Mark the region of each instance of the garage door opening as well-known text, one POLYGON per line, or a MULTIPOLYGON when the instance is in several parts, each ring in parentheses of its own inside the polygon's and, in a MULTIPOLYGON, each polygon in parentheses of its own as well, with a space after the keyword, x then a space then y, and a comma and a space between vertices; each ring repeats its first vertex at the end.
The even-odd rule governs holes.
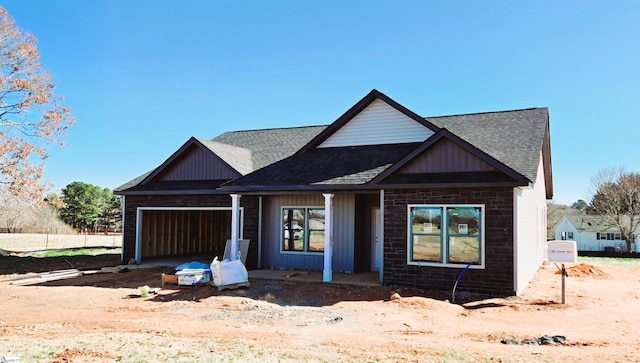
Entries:
POLYGON ((148 258, 182 255, 201 254, 222 255, 226 242, 231 237, 231 217, 232 213, 230 209, 208 209, 204 210, 178 209, 165 210, 157 209, 139 209, 140 234, 138 238, 137 260, 148 258))

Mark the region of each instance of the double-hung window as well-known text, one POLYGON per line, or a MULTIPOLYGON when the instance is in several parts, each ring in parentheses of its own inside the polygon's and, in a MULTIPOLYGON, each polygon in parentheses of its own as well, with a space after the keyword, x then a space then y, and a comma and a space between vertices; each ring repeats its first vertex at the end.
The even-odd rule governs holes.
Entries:
POLYGON ((324 231, 325 225, 325 212, 323 207, 284 207, 282 210, 282 236, 281 251, 286 252, 296 252, 305 253, 324 252, 324 243, 325 235, 324 231))
POLYGON ((453 267, 463 267, 470 263, 484 267, 484 206, 480 205, 408 205, 408 264, 453 267))

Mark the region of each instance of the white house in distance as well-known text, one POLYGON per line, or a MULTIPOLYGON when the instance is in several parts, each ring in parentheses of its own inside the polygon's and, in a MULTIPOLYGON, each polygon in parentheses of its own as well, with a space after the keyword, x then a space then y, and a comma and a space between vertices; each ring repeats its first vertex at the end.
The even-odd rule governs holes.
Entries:
MULTIPOLYGON (((578 251, 603 251, 612 249, 618 252, 626 252, 626 243, 622 238, 621 234, 618 228, 609 226, 603 220, 603 216, 593 215, 566 215, 555 225, 555 240, 571 240, 576 241, 578 251)), ((640 238, 636 235, 631 252, 640 252, 640 238)))

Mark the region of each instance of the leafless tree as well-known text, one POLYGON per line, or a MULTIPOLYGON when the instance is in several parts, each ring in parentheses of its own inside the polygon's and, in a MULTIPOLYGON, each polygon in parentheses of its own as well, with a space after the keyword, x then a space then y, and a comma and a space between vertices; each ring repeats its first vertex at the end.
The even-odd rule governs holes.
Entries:
POLYGON ((21 31, 4 8, 0 7, 0 193, 17 197, 33 205, 43 200, 45 185, 41 180, 44 166, 41 161, 47 158, 47 147, 51 145, 62 146, 62 137, 73 121, 68 108, 62 105, 62 98, 54 93, 55 85, 49 72, 43 69, 39 61, 40 56, 36 47, 36 39, 33 35, 21 31))
POLYGON ((640 174, 627 172, 622 168, 615 169, 607 169, 599 171, 592 180, 592 185, 595 189, 595 192, 587 210, 589 214, 601 215, 608 227, 620 229, 622 239, 626 241, 627 251, 632 251, 632 244, 635 236, 640 228, 640 174))

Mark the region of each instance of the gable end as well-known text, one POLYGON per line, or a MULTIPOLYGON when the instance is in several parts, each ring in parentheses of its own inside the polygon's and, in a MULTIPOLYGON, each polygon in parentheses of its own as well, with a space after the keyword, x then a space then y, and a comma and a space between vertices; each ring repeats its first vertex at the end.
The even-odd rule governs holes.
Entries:
POLYGON ((373 184, 379 183, 386 184, 445 183, 485 183, 496 182, 503 183, 507 182, 516 185, 528 185, 529 181, 523 176, 449 131, 443 128, 404 158, 372 180, 373 184))
POLYGON ((433 135, 433 131, 427 128, 399 111, 380 99, 377 99, 356 115, 322 143, 318 147, 320 148, 391 144, 421 142, 433 135))
POLYGON ((394 143, 421 142, 439 130, 437 126, 401 105, 382 93, 374 89, 318 135, 298 151, 297 154, 304 153, 319 147, 342 147, 372 145, 378 145, 394 143), (404 141, 395 134, 395 138, 389 136, 394 134, 394 128, 404 129, 406 125, 421 135, 417 137, 413 135, 409 137, 412 141, 404 141), (394 116, 374 123, 372 115, 380 115, 382 110, 394 116), (368 132, 375 129, 378 134, 378 138, 371 134, 360 135, 361 131, 368 132), (341 130, 355 119, 354 126, 349 126, 343 130, 341 130), (361 126, 375 126, 370 130, 361 126), (367 110, 374 102, 375 104, 371 109, 367 110))
POLYGON ((401 174, 437 173, 466 172, 483 172, 496 171, 497 169, 458 145, 447 139, 441 139, 429 148, 400 168, 396 173, 401 174))
POLYGON ((217 180, 232 179, 238 177, 239 173, 234 170, 213 153, 194 144, 189 147, 177 158, 160 173, 155 177, 153 181, 168 181, 191 180, 217 180))

